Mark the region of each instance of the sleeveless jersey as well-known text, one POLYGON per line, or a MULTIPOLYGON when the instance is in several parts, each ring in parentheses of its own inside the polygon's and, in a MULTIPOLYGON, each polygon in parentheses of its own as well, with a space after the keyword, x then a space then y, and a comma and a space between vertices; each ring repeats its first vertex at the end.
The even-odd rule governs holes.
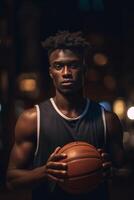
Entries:
MULTIPOLYGON (((89 143, 93 145, 97 148, 101 148, 106 149, 106 125, 104 116, 104 112, 101 106, 95 102, 87 100, 87 104, 83 112, 79 117, 75 118, 69 118, 62 114, 57 107, 54 102, 52 98, 51 99, 41 103, 37 107, 37 138, 37 147, 33 164, 35 168, 40 166, 45 165, 51 153, 54 151, 57 146, 61 146, 61 147, 70 142, 77 141, 84 141, 89 143)), ((33 200, 52 200, 57 197, 60 200, 104 200, 108 199, 107 196, 107 184, 103 183, 95 190, 85 195, 71 195, 65 192, 56 184, 46 180, 36 188, 34 189, 32 194, 33 200)))

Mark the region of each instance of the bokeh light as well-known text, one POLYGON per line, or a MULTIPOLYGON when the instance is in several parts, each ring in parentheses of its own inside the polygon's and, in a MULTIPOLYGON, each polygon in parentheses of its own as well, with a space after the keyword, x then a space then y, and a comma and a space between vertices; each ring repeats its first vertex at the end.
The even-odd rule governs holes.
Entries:
POLYGON ((96 65, 98 65, 102 66, 107 64, 108 63, 108 59, 107 56, 102 53, 96 53, 93 58, 94 61, 96 65))
POLYGON ((103 107, 108 111, 111 111, 111 104, 107 101, 101 101, 99 104, 103 107))
POLYGON ((114 78, 115 77, 113 77, 110 75, 106 75, 104 78, 104 83, 105 87, 111 90, 114 90, 116 87, 116 82, 114 78))
POLYGON ((19 86, 19 87, 21 91, 30 92, 36 90, 37 86, 36 80, 34 79, 24 79, 20 81, 19 86))
POLYGON ((114 101, 116 102, 113 103, 113 111, 117 114, 120 119, 123 119, 125 117, 126 109, 126 105, 124 100, 122 99, 118 99, 114 101))
POLYGON ((134 106, 133 106, 129 108, 128 108, 127 112, 127 116, 130 120, 134 120, 134 106))

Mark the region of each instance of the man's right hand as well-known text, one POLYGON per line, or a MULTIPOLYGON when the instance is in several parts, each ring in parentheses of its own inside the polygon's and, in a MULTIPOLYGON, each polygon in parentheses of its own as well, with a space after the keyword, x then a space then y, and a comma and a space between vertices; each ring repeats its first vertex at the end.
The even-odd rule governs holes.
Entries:
POLYGON ((60 162, 68 156, 65 154, 58 154, 58 152, 61 147, 57 147, 55 150, 50 156, 46 164, 45 169, 46 177, 50 180, 56 182, 64 182, 64 180, 67 176, 67 163, 63 162, 60 162))

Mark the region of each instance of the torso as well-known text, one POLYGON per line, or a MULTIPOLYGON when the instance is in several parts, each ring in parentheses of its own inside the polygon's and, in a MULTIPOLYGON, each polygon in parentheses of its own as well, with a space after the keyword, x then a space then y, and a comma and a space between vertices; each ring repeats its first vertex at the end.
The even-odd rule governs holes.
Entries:
MULTIPOLYGON (((104 137, 104 128, 102 116, 102 112, 101 107, 97 104, 93 102, 87 103, 85 108, 81 115, 75 118, 71 119, 67 117, 59 111, 57 107, 53 103, 53 101, 47 101, 45 102, 44 102, 39 105, 40 115, 40 129, 38 137, 38 142, 37 149, 34 162, 34 166, 37 167, 45 164, 45 163, 50 155, 54 150, 57 146, 62 146, 70 142, 75 141, 85 141, 97 147, 98 148, 104 148, 105 144, 104 137)), ((63 196, 68 197, 67 199, 71 200, 71 198, 75 200, 74 196, 73 198, 64 193, 61 189, 60 189, 56 187, 52 192, 53 186, 49 183, 48 183, 43 187, 43 191, 41 190, 42 186, 40 187, 38 191, 34 193, 34 195, 39 193, 39 190, 41 194, 41 191, 47 194, 49 200, 58 192, 58 198, 63 200, 63 196)), ((98 200, 96 196, 96 199, 93 200, 98 200)), ((102 199, 105 200, 105 198, 102 199)))

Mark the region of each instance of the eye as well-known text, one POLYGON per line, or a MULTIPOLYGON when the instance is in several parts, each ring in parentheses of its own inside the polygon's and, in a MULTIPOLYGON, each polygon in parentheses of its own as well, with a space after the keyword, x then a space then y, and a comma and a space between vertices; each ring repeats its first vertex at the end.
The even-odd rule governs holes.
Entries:
POLYGON ((70 63, 69 66, 70 68, 74 69, 78 69, 82 66, 81 65, 80 63, 70 63))
POLYGON ((63 64, 56 63, 52 65, 53 68, 57 70, 61 70, 63 68, 63 64))

